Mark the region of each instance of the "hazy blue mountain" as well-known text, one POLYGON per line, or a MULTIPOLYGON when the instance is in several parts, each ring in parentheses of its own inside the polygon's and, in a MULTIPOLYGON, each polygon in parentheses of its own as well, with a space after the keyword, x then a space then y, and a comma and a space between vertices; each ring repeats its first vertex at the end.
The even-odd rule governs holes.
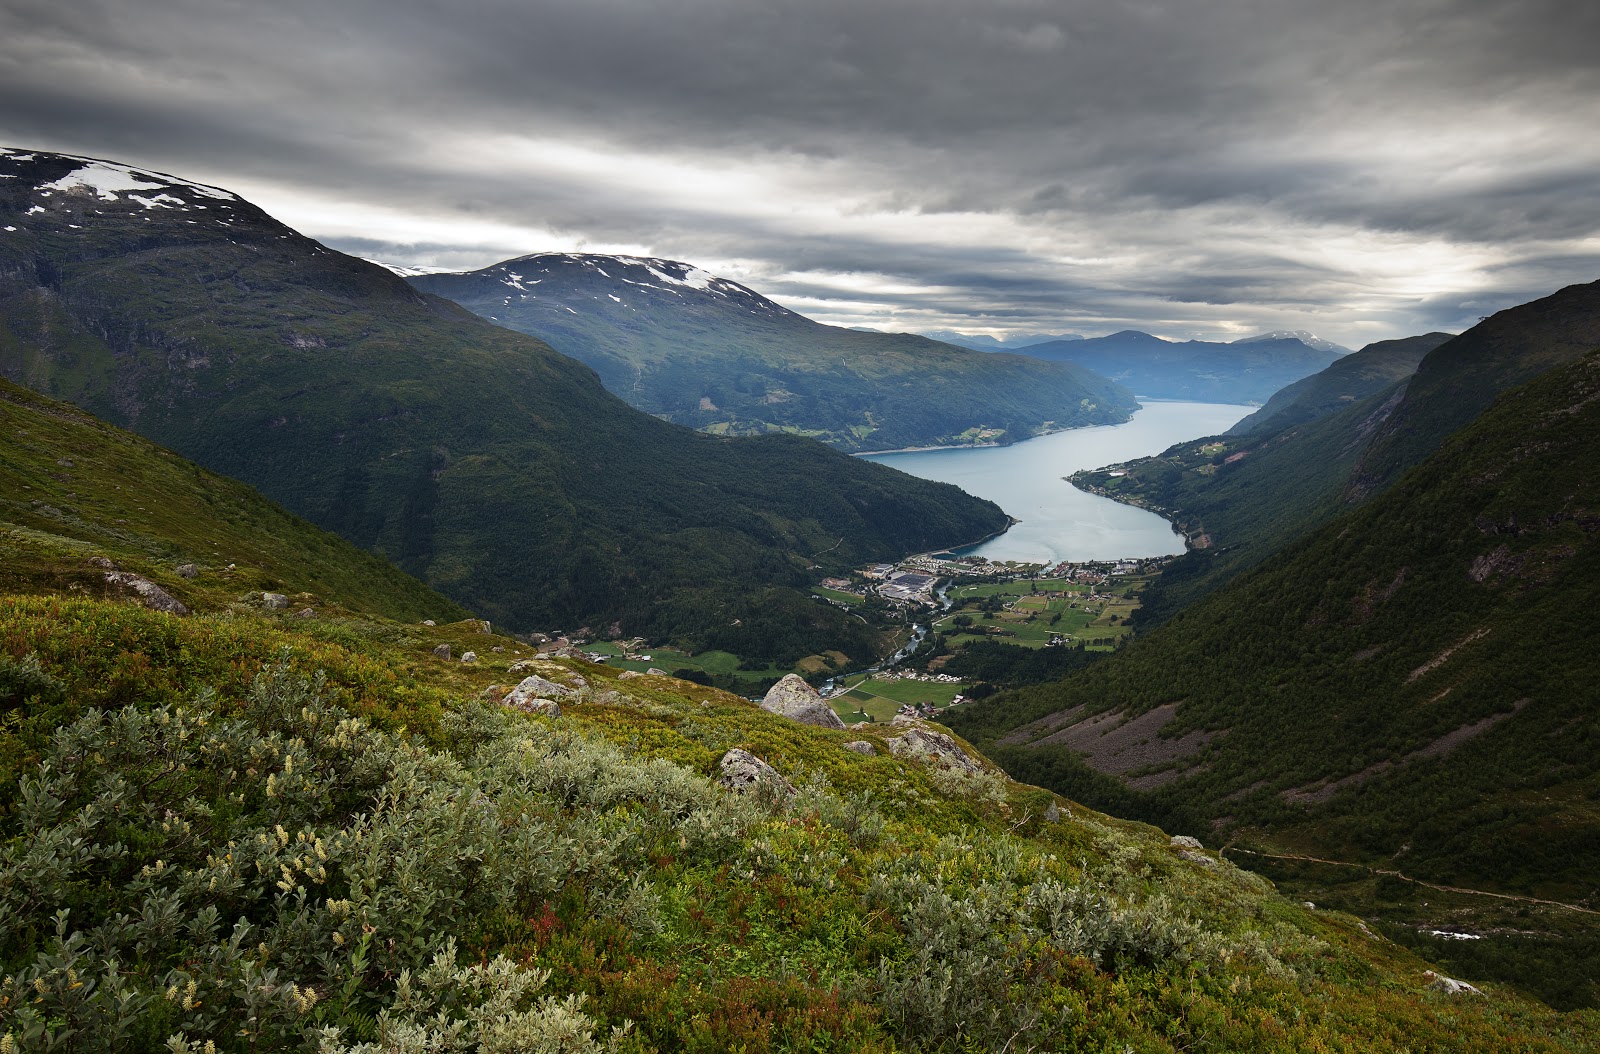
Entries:
POLYGON ((1234 403, 1264 402, 1287 384, 1321 370, 1339 356, 1335 352, 1314 348, 1293 337, 1232 344, 1197 341, 1173 342, 1136 330, 1128 330, 1102 337, 1037 344, 1022 349, 1022 354, 1080 365, 1148 397, 1234 403))
POLYGON ((1351 349, 1336 343, 1317 336, 1305 330, 1277 330, 1235 340, 1233 344, 1249 344, 1294 339, 1316 349, 1342 355, 1351 354, 1351 349))
POLYGON ((1131 393, 1080 367, 1010 355, 983 354, 909 334, 887 334, 822 325, 789 310, 746 287, 684 263, 659 259, 551 253, 519 258, 473 272, 411 277, 414 287, 449 298, 506 327, 534 335, 593 367, 609 389, 645 412, 719 436, 795 432, 853 451, 909 446, 1012 442, 1052 429, 1124 421, 1136 406, 1131 393))
POLYGON ((1067 333, 1059 334, 1023 336, 1000 340, 986 334, 971 335, 949 330, 924 331, 923 336, 946 343, 987 352, 1004 351, 1017 351, 1034 345, 1056 341, 1078 340, 1085 339, 1079 334, 1067 333))
POLYGON ((28 387, 72 402, 259 490, 301 516, 380 554, 481 615, 524 629, 611 625, 745 653, 811 651, 827 641, 859 655, 873 643, 861 623, 796 593, 822 568, 976 539, 1005 525, 995 505, 789 435, 728 441, 640 414, 604 390, 591 369, 530 338, 491 324, 449 302, 420 292, 383 268, 327 249, 227 191, 107 162, 52 154, 0 152, 0 345, 0 373, 28 387))

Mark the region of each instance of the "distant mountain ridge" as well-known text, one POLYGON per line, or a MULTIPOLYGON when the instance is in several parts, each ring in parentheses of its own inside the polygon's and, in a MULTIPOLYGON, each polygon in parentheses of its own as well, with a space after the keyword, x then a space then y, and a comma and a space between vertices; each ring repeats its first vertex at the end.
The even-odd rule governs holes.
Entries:
POLYGON ((1352 349, 1317 336, 1305 330, 1276 330, 1235 340, 1233 344, 1248 344, 1288 340, 1297 340, 1315 349, 1342 355, 1350 354, 1352 349))
POLYGON ((1138 395, 1159 398, 1238 403, 1263 403, 1282 387, 1324 368, 1339 356, 1336 352, 1312 347, 1293 337, 1228 344, 1199 341, 1173 342, 1136 330, 1126 330, 1103 337, 1044 343, 1023 348, 1020 353, 1052 361, 1071 362, 1107 377, 1133 390, 1138 395))
POLYGON ((786 432, 807 435, 849 452, 910 446, 1009 443, 1054 429, 1124 421, 1137 406, 1131 393, 1083 368, 1013 355, 979 353, 910 334, 887 334, 821 325, 747 288, 686 263, 654 258, 541 252, 470 272, 409 277, 412 286, 453 300, 500 325, 539 337, 594 368, 608 389, 648 413, 713 434, 740 435, 786 432))
POLYGON ((0 374, 72 402, 259 489, 291 510, 387 558, 474 612, 518 629, 626 626, 635 632, 748 654, 829 646, 868 655, 876 643, 858 622, 797 592, 821 569, 973 540, 1003 528, 1007 517, 991 503, 787 435, 724 441, 642 415, 603 390, 590 368, 406 284, 390 272, 307 239, 231 193, 93 158, 0 150, 0 322, 0 374))
POLYGON ((921 335, 938 341, 985 352, 1004 351, 1019 351, 1024 348, 1043 343, 1084 339, 1082 335, 1073 333, 1023 336, 1000 340, 986 334, 969 335, 950 330, 924 331, 921 335))

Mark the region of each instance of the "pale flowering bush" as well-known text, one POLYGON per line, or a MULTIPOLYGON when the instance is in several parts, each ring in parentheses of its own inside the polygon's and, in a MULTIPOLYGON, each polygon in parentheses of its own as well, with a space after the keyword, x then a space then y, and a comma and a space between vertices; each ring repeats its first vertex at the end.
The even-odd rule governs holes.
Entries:
POLYGON ((349 1041, 358 1050, 417 1050, 418 1035, 478 1036, 477 1046, 429 1046, 425 1049, 590 1050, 589 1022, 570 1001, 519 1003, 543 979, 501 960, 487 975, 453 965, 455 929, 486 918, 527 916, 562 889, 594 887, 594 909, 648 933, 660 927, 658 901, 648 883, 623 865, 623 852, 655 836, 726 842, 743 829, 700 831, 716 790, 707 781, 668 764, 630 762, 619 751, 481 707, 456 718, 474 750, 456 758, 374 730, 327 701, 321 680, 297 677, 282 663, 264 672, 236 718, 204 694, 190 706, 91 712, 57 731, 47 755, 21 784, 0 847, 0 1040, 16 1050, 262 1050, 349 1041), (420 1017, 422 993, 435 1000, 455 980, 475 992, 501 1023, 443 1032, 420 1017), (411 988, 381 983, 384 977, 414 978, 411 988))

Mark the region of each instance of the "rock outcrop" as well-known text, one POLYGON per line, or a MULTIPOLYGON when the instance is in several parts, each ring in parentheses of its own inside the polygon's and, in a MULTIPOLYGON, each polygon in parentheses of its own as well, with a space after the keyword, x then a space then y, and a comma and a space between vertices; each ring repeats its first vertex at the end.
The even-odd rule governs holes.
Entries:
POLYGON ((850 742, 844 744, 844 749, 867 756, 875 756, 878 752, 871 742, 858 740, 850 742))
POLYGON ((1481 991, 1469 983, 1438 974, 1430 970, 1423 973, 1429 989, 1449 995, 1482 995, 1481 991))
POLYGON ((718 764, 721 772, 719 783, 731 790, 738 792, 752 791, 760 787, 768 787, 785 796, 792 796, 795 792, 794 787, 764 760, 741 748, 733 748, 726 752, 718 764))
POLYGON ((148 608, 180 615, 187 615, 190 609, 154 582, 142 576, 129 572, 112 570, 105 573, 105 578, 108 583, 134 592, 148 608))
POLYGON ((798 722, 819 727, 842 730, 846 727, 843 722, 832 710, 818 692, 797 675, 793 673, 786 675, 770 688, 760 704, 763 709, 798 722))
POLYGON ((887 740, 886 744, 891 753, 902 757, 923 759, 940 767, 956 769, 974 774, 982 771, 982 767, 965 753, 951 736, 924 727, 910 724, 901 735, 887 740))

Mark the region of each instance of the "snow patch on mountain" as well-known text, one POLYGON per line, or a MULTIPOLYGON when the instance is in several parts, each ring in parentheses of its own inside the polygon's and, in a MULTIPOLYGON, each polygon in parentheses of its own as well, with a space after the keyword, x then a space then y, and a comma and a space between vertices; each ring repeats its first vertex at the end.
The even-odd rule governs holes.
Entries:
POLYGON ((1302 343, 1317 350, 1331 352, 1342 355, 1351 353, 1351 349, 1317 336, 1305 330, 1277 330, 1231 341, 1235 344, 1247 344, 1283 340, 1298 340, 1302 343))

